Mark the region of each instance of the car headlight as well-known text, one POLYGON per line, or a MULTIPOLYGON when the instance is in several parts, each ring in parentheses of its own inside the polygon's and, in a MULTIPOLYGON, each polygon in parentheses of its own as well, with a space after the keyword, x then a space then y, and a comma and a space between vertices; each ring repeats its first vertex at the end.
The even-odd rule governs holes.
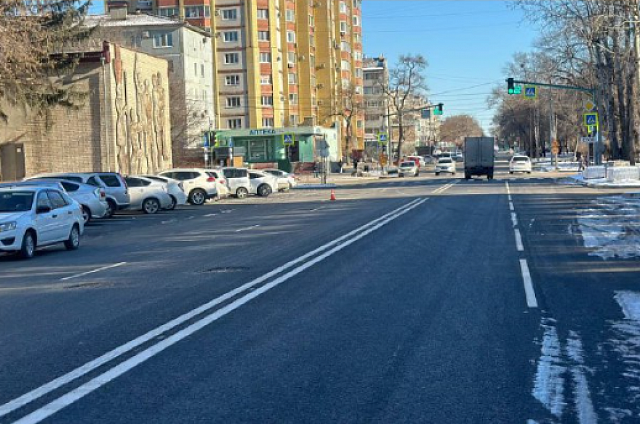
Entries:
POLYGON ((14 220, 13 222, 0 223, 0 232, 4 232, 14 230, 16 229, 17 224, 14 220))

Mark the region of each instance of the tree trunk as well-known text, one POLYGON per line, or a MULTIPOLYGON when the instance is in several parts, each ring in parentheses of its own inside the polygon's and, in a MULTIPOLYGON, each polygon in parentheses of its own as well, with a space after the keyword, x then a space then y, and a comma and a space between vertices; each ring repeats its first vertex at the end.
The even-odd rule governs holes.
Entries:
MULTIPOLYGON (((399 112, 398 115, 399 134, 398 139, 398 146, 397 150, 398 156, 398 164, 400 163, 400 159, 404 137, 404 125, 403 116, 402 112, 399 112)), ((394 159, 392 155, 391 162, 392 163, 394 163, 394 159)))

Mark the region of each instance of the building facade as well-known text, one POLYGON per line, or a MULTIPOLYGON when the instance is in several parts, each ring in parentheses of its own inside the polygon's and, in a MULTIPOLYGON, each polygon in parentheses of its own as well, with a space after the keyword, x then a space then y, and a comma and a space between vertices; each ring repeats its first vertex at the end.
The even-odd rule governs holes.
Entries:
POLYGON ((158 58, 111 43, 104 43, 99 50, 90 50, 79 52, 79 64, 73 73, 58 81, 68 86, 72 84, 75 95, 70 96, 71 106, 56 106, 42 114, 16 109, 6 124, 0 124, 0 175, 2 180, 15 180, 41 172, 69 172, 116 171, 125 174, 155 173, 172 166, 171 126, 169 112, 168 62, 164 59, 158 58))
POLYGON ((172 125, 173 155, 177 165, 183 165, 195 159, 200 160, 204 134, 215 126, 214 79, 214 67, 212 49, 212 38, 209 32, 185 22, 165 17, 153 16, 145 14, 128 14, 126 9, 111 9, 110 14, 87 17, 85 23, 96 28, 92 37, 93 43, 100 43, 104 39, 126 46, 131 49, 147 53, 167 60, 169 67, 170 103, 172 125))
POLYGON ((388 99, 384 92, 385 87, 388 87, 389 79, 389 72, 386 58, 382 55, 376 58, 365 58, 363 67, 364 81, 364 88, 365 132, 364 138, 365 144, 369 147, 378 141, 378 134, 388 132, 389 122, 389 104, 388 99))

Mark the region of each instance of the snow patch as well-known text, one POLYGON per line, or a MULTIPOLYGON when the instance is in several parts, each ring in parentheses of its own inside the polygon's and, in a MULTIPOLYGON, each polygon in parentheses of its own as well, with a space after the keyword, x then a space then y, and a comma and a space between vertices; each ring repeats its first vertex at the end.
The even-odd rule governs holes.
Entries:
POLYGON ((621 291, 617 291, 614 297, 621 307, 626 319, 640 322, 640 292, 621 291))
POLYGON ((594 424, 598 421, 596 413, 591 399, 591 395, 585 373, 582 342, 577 333, 571 331, 566 348, 567 354, 572 361, 576 364, 570 368, 573 379, 574 387, 575 408, 577 415, 579 424, 594 424))
POLYGON ((543 339, 541 345, 541 356, 538 362, 532 395, 539 401, 554 415, 560 419, 562 415, 565 404, 564 399, 564 380, 563 375, 566 369, 561 363, 561 348, 556 329, 553 325, 547 321, 542 324, 544 331, 543 339))

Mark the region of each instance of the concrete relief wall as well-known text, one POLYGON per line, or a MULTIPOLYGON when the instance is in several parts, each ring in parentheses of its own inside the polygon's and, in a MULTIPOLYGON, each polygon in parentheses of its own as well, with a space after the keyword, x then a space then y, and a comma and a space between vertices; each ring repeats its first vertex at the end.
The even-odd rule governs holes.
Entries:
POLYGON ((143 54, 113 46, 112 79, 112 103, 115 146, 114 151, 117 171, 127 174, 155 173, 172 165, 169 111, 168 82, 167 74, 168 68, 166 60, 156 58, 143 54))

